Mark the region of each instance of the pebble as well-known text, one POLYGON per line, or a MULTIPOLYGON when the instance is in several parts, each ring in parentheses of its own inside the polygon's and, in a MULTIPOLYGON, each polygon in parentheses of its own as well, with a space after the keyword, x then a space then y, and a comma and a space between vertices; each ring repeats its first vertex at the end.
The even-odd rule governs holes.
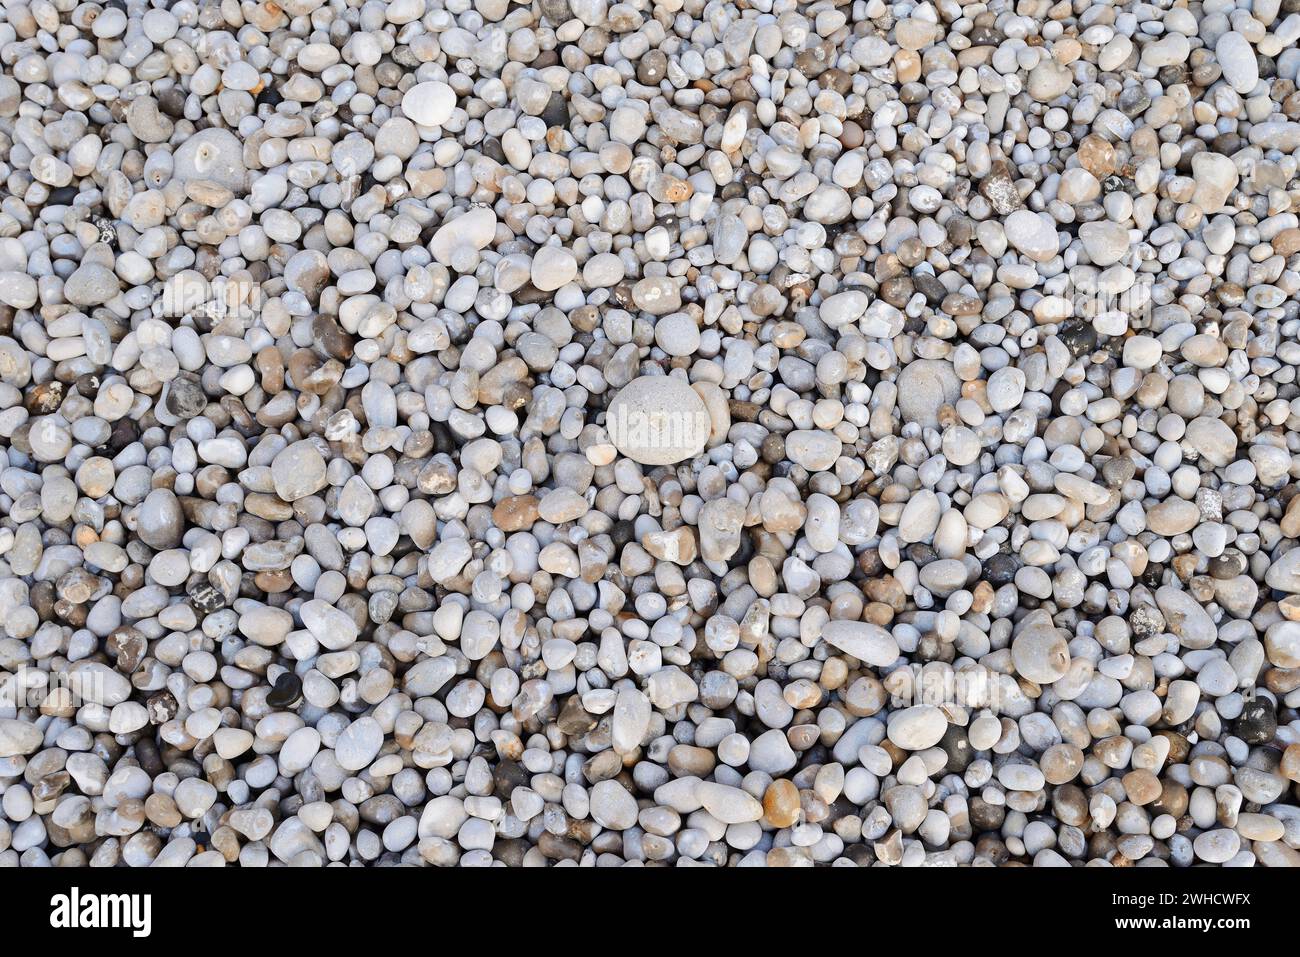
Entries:
POLYGON ((1051 684, 1061 679, 1068 673, 1071 660, 1068 643, 1064 634, 1049 623, 1039 620, 1023 628, 1011 643, 1011 656, 1017 672, 1029 680, 1039 684, 1051 684))
POLYGON ((40 748, 45 736, 35 724, 10 718, 0 718, 0 758, 11 758, 28 755, 40 748))
POLYGON ((932 747, 941 740, 948 726, 947 720, 940 708, 930 705, 919 705, 892 712, 888 721, 888 739, 904 750, 919 751, 932 747))
POLYGON ((1216 153, 1199 153, 1192 158, 1192 171, 1196 186, 1191 198, 1192 202, 1206 214, 1218 213, 1224 208, 1230 195, 1239 183, 1239 173, 1236 166, 1230 158, 1216 153))
POLYGON ((311 440, 300 440, 289 445, 278 452, 270 464, 271 476, 276 494, 286 502, 293 502, 310 495, 323 487, 327 481, 327 469, 325 461, 311 440))
POLYGON ((636 800, 622 785, 612 780, 603 780, 596 783, 591 789, 590 810, 592 819, 601 826, 610 830, 623 831, 635 825, 637 821, 638 809, 636 800))
POLYGON ((559 289, 571 282, 577 276, 577 262, 568 250, 553 246, 543 246, 534 257, 531 268, 532 284, 540 291, 549 292, 559 289))
POLYGON ((420 126, 437 127, 444 125, 451 117, 456 107, 456 94, 450 85, 439 81, 428 81, 414 84, 403 94, 401 102, 402 112, 413 122, 420 126))
POLYGON ((695 786, 694 797, 705 810, 723 824, 731 825, 742 824, 760 820, 763 814, 763 806, 755 797, 736 787, 701 780, 695 786))
POLYGON ((346 612, 320 599, 313 599, 304 603, 300 610, 304 626, 321 645, 330 650, 341 650, 347 648, 356 642, 359 633, 355 622, 346 612))
POLYGON ((1112 265, 1122 260, 1129 251, 1129 240, 1128 231, 1122 224, 1104 221, 1082 224, 1079 228, 1079 236, 1090 259, 1097 266, 1102 267, 1112 265))
POLYGON ((8 188, 0 221, 0 866, 1293 866, 1300 757, 1300 365, 1297 70, 1300 16, 1274 3, 1186 5, 601 4, 590 0, 324 5, 77 4, 9 7, 0 145, 8 188))
POLYGON ((1018 209, 1008 215, 1005 224, 1005 232, 1008 242, 1023 255, 1036 262, 1047 262, 1057 254, 1059 247, 1058 231, 1048 218, 1025 209, 1018 209))
POLYGON ((339 766, 348 771, 358 771, 368 767, 379 753, 384 741, 384 732, 382 727, 373 717, 363 716, 350 724, 339 734, 335 749, 335 756, 339 766))
POLYGON ((619 453, 642 465, 668 465, 692 458, 703 450, 711 431, 711 421, 703 400, 684 380, 675 376, 640 376, 630 382, 610 401, 605 414, 606 430, 619 453))
POLYGON ((960 382, 950 363, 935 359, 921 359, 907 364, 900 373, 897 380, 899 411, 905 420, 933 428, 938 424, 938 415, 941 407, 955 403, 960 395, 960 382))
POLYGON ((889 632, 879 626, 867 622, 838 620, 829 622, 822 629, 822 637, 836 648, 872 666, 885 667, 893 663, 899 657, 899 645, 889 632))
POLYGON ((1219 37, 1214 49, 1216 59, 1222 69, 1224 78, 1237 93, 1245 95, 1253 92, 1259 81, 1259 69, 1255 53, 1246 37, 1235 30, 1229 30, 1219 37))
POLYGON ((211 183, 239 197, 247 192, 248 173, 243 158, 243 148, 238 138, 228 129, 214 127, 205 129, 185 138, 176 150, 172 160, 172 178, 180 184, 195 182, 211 183))

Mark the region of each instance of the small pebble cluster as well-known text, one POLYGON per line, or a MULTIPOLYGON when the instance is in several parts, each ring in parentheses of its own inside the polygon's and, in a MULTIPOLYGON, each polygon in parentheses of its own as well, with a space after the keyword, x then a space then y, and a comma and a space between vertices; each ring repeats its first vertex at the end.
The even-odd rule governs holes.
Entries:
POLYGON ((1193 866, 1300 866, 1300 0, 897 0, 11 0, 0 16, 0 865, 34 866, 1193 866))

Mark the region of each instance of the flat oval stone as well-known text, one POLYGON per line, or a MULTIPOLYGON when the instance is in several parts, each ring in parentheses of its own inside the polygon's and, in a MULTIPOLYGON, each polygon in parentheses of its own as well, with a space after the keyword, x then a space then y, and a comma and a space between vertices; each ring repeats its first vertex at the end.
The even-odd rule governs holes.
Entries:
POLYGON ((1005 221, 1005 231, 1007 239, 1015 249, 1036 262, 1047 262, 1055 256, 1058 250, 1059 234, 1050 218, 1027 210, 1021 209, 1011 213, 1005 221))
POLYGON ((335 757, 341 767, 349 771, 358 771, 367 767, 379 753, 384 741, 384 733, 380 724, 373 717, 365 716, 356 720, 339 735, 335 749, 335 757))
POLYGON ((791 461, 811 471, 823 471, 831 468, 839 457, 843 449, 841 440, 832 434, 819 430, 795 430, 787 434, 785 441, 785 448, 787 456, 791 461))
POLYGON ((420 126, 440 126, 450 118, 455 108, 456 100, 455 92, 448 84, 438 81, 429 81, 416 84, 405 93, 402 100, 402 110, 407 117, 420 126))
POLYGON ((1236 92, 1243 95, 1251 93, 1259 82, 1260 76, 1258 64, 1254 49, 1244 36, 1234 30, 1226 32, 1219 37, 1215 49, 1215 55, 1223 71, 1223 77, 1236 92))
POLYGON ((887 726, 889 739, 899 747, 905 750, 922 750, 932 747, 940 741, 947 729, 947 719, 940 709, 932 705, 918 705, 891 713, 887 726))
POLYGON ((321 599, 312 599, 303 604, 300 611, 304 626, 321 645, 331 650, 339 650, 351 646, 358 639, 358 629, 354 620, 343 610, 321 599))
POLYGON ((128 679, 118 671, 101 663, 89 661, 80 661, 68 668, 68 685, 79 699, 111 707, 127 700, 131 693, 132 687, 128 679))
POLYGON ((1202 416, 1195 419, 1187 424, 1185 439, 1202 457, 1216 467, 1225 467, 1235 458, 1237 447, 1237 437, 1230 427, 1219 419, 1202 416))
POLYGON ((871 301, 865 292, 854 289, 835 294, 823 301, 820 308, 820 318, 829 326, 836 328, 855 322, 865 314, 871 301))
POLYGON ((638 808, 636 800, 621 784, 613 780, 604 780, 596 783, 591 790, 591 818, 605 828, 612 830, 624 830, 635 825, 637 818, 638 808))
POLYGON ((899 657, 899 646, 891 634, 883 628, 870 622, 843 620, 837 620, 826 623, 821 635, 829 644, 869 665, 883 667, 891 664, 899 657))
POLYGON ((683 379, 671 376, 642 376, 628 383, 610 403, 606 412, 606 428, 615 446, 621 454, 643 465, 662 465, 673 464, 696 456, 703 450, 711 432, 711 421, 702 399, 683 379))
POLYGON ((724 824, 739 824, 760 820, 763 814, 762 803, 742 789, 713 782, 701 781, 695 787, 695 796, 709 813, 724 824))
POLYGON ((166 409, 180 419, 190 419, 203 412, 207 405, 207 398, 203 390, 199 377, 191 373, 182 373, 169 383, 165 401, 166 409))
POLYGON ((571 251, 560 247, 547 245, 538 250, 531 265, 531 278, 534 285, 540 291, 552 291, 560 289, 575 278, 577 274, 577 264, 571 251))

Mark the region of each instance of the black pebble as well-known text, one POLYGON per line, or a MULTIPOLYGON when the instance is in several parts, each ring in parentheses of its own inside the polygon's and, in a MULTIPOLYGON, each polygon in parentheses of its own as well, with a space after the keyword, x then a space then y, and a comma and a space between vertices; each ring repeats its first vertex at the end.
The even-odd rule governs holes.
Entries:
POLYGON ((984 577, 991 585, 1000 586, 1012 582, 1021 565, 1020 560, 1009 553, 997 553, 989 558, 984 564, 984 577))
POLYGON ((1210 560, 1208 566, 1208 571, 1211 577, 1217 580, 1226 580, 1237 576, 1243 573, 1248 565, 1243 554, 1235 549, 1230 549, 1210 560))
POLYGON ((498 163, 506 163, 507 159, 499 139, 493 137, 489 137, 484 140, 481 148, 484 155, 498 163))
POLYGON ((180 88, 172 87, 161 92, 158 97, 158 105, 161 112, 172 119, 178 119, 184 116, 186 98, 184 93, 180 88))
POLYGON ((301 698, 302 681, 294 672, 285 672, 276 680, 272 689, 267 695, 266 700, 267 705, 274 708, 289 708, 301 698))
POLYGON ((169 385, 165 405, 169 412, 181 419, 190 419, 202 413, 207 408, 207 400, 200 379, 192 373, 181 373, 174 378, 169 385))
POLYGON ((446 424, 439 422, 433 422, 430 426, 430 431, 433 435, 434 443, 433 450, 435 454, 450 454, 456 450, 456 443, 453 435, 446 424))
POLYGON ((261 92, 256 96, 256 106, 265 105, 273 107, 282 102, 283 98, 277 88, 274 84, 267 84, 261 92))
POLYGON ((94 373, 84 373, 75 380, 75 385, 78 392, 83 398, 89 398, 93 400, 98 393, 100 386, 100 377, 94 373))
POLYGON ((912 277, 916 290, 922 293, 931 306, 937 306, 948 294, 947 288, 933 274, 921 272, 915 272, 912 277))
POLYGON ((493 769, 494 793, 501 799, 508 799, 516 788, 527 784, 530 777, 527 771, 515 761, 509 760, 503 760, 493 769))
POLYGON ((1066 346, 1072 356, 1077 357, 1095 351, 1098 339, 1096 331, 1090 321, 1076 321, 1065 324, 1058 332, 1058 336, 1066 346))
POLYGON ((113 425, 107 445, 109 449, 115 453, 120 451, 137 440, 140 434, 140 429, 135 420, 125 417, 116 421, 113 425))
POLYGON ((621 552, 625 545, 634 540, 635 535, 634 530, 634 522, 626 520, 622 520, 615 523, 610 533, 617 554, 621 552))
POLYGON ((1245 703, 1242 711, 1234 723, 1233 730, 1235 735, 1250 745, 1264 744, 1274 739, 1277 729, 1277 718, 1274 703, 1266 697, 1258 697, 1245 703))
POLYGON ((906 558, 915 563, 918 567, 927 565, 937 559, 937 553, 934 548, 923 543, 914 543, 906 547, 904 553, 906 558))
POLYGON ((651 50, 641 56, 637 64, 637 78, 640 83, 652 86, 656 85, 666 76, 668 63, 667 57, 661 50, 651 50))
POLYGON ((195 609, 205 614, 210 614, 225 607, 226 603, 224 595, 208 582, 200 581, 187 590, 195 609))
POLYGON ((1112 174, 1102 181, 1103 192, 1108 194, 1113 192, 1126 191, 1128 187, 1128 182, 1122 177, 1118 175, 1112 174))
POLYGON ((561 93, 553 93, 541 115, 548 128, 556 126, 562 126, 567 127, 569 120, 569 106, 561 93))
POLYGON ((136 758, 143 770, 154 777, 166 770, 165 766, 162 760, 156 743, 153 738, 146 735, 138 739, 134 744, 136 758))
POLYGON ((881 574, 884 568, 883 562, 880 557, 878 548, 870 547, 863 550, 858 556, 858 567, 866 576, 871 577, 881 574))
POLYGON ((1167 88, 1175 85, 1187 83, 1191 74, 1184 64, 1174 64, 1161 67, 1158 72, 1157 77, 1162 87, 1167 88))
POLYGON ((1128 118, 1133 118, 1144 112, 1151 105, 1151 98, 1142 87, 1133 86, 1126 89, 1119 98, 1119 108, 1128 118))
POLYGON ((975 754, 970 745, 966 729, 953 723, 945 733, 939 745, 948 757, 945 767, 946 771, 953 774, 963 774, 973 759, 975 754))
POLYGON ((47 205, 71 205, 77 197, 79 191, 77 187, 69 185, 69 186, 58 187, 51 190, 47 201, 47 205))
POLYGON ((847 846, 844 851, 844 856, 853 861, 860 867, 870 867, 875 861, 875 856, 870 848, 864 844, 853 844, 847 846))

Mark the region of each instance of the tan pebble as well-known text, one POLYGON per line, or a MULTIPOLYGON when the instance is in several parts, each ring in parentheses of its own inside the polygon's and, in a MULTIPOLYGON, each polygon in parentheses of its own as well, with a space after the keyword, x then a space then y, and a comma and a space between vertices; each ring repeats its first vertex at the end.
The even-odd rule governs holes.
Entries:
POLYGON ((145 800, 144 809, 146 815, 150 822, 159 827, 166 828, 176 827, 184 820, 173 799, 165 794, 153 793, 145 800))
POLYGON ((1281 231, 1273 237, 1271 243, 1274 253, 1288 257, 1300 250, 1300 228, 1292 227, 1281 231))
POLYGON ((1300 538, 1300 493, 1292 497, 1280 522, 1280 527, 1283 535, 1288 538, 1300 538))
POLYGON ((764 822, 778 828, 790 827, 797 822, 801 806, 799 791, 792 782, 786 779, 777 779, 770 784, 763 798, 764 822))
POLYGON ((1082 750, 1073 744, 1063 742, 1047 749, 1043 754, 1039 763, 1047 783, 1056 786, 1065 784, 1077 777, 1083 767, 1084 757, 1082 750))
POLYGON ((1103 179, 1113 173, 1117 167, 1115 150, 1113 146, 1097 134, 1091 134, 1084 137, 1075 155, 1079 164, 1099 179, 1103 179))
POLYGON ((493 524, 502 531, 513 532, 530 529, 537 520, 539 500, 536 496, 529 494, 506 497, 493 508, 493 524))
POLYGON ((1290 744, 1285 751, 1279 766, 1280 773, 1290 781, 1300 783, 1300 744, 1290 744))
POLYGON ((1135 804, 1141 806, 1149 804, 1156 800, 1161 794, 1161 783, 1154 773, 1148 770, 1139 769, 1130 772, 1122 777, 1122 783, 1130 801, 1135 804))

